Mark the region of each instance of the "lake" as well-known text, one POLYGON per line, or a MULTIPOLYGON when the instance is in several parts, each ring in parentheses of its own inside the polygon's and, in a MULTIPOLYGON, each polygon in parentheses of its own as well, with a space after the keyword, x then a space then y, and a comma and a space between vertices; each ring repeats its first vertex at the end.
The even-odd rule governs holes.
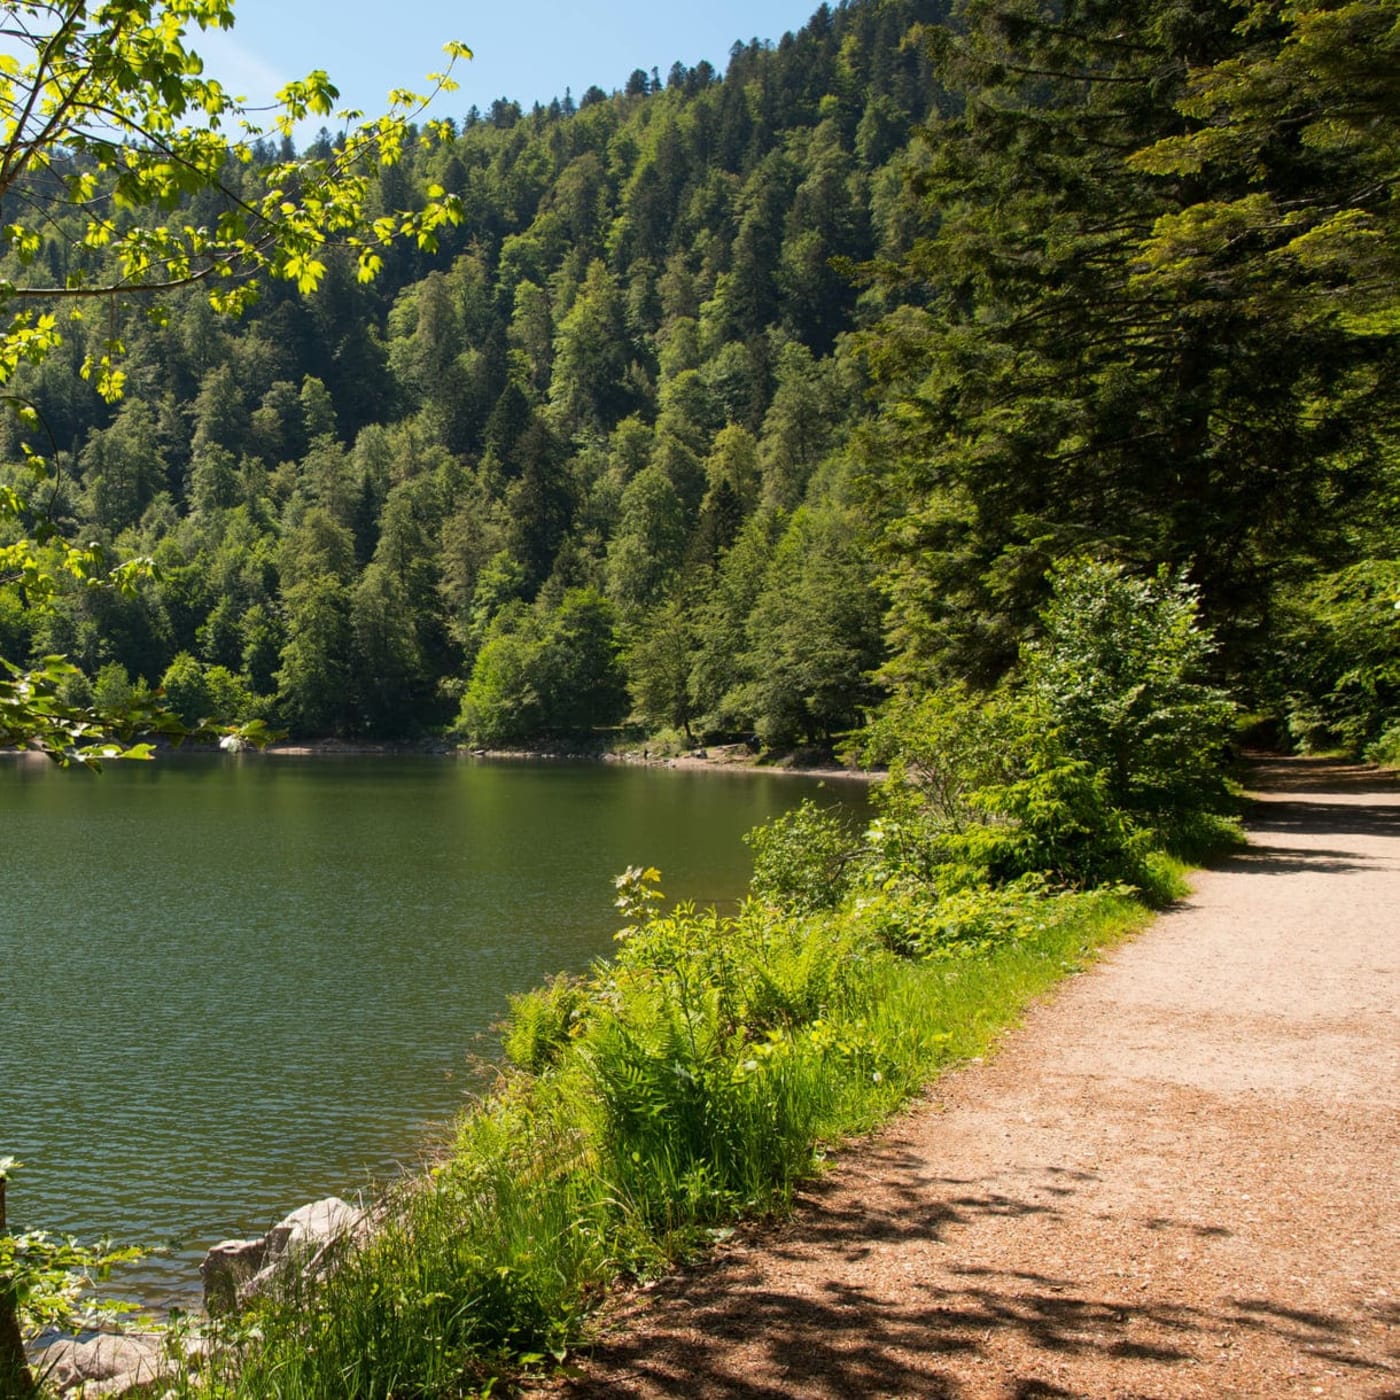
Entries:
POLYGON ((609 952, 617 925, 611 877, 630 864, 659 866, 667 896, 707 904, 735 900, 749 876, 743 832, 809 796, 864 808, 861 785, 746 773, 689 772, 599 764, 493 763, 445 758, 299 758, 168 756, 149 764, 110 764, 100 777, 25 758, 0 761, 6 868, 0 923, 0 1151, 27 1164, 10 1189, 10 1226, 171 1246, 170 1254, 140 1264, 125 1285, 155 1304, 182 1295, 195 1283, 194 1262, 214 1240, 260 1233, 293 1207, 414 1164, 480 1081, 472 1057, 495 1053, 491 1033, 512 993, 609 952))

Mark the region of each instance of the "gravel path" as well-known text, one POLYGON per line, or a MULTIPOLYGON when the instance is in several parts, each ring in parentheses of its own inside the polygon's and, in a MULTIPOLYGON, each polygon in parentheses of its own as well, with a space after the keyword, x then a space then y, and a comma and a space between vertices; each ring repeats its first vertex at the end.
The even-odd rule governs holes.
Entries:
POLYGON ((878 1140, 846 1152, 788 1225, 735 1244, 716 1261, 623 1302, 580 1379, 561 1387, 571 1396, 1047 1398, 1051 1397, 1400 1396, 1400 991, 1400 785, 1370 770, 1291 759, 1259 765, 1250 850, 1198 878, 1191 898, 1031 1014, 994 1060, 950 1075, 878 1140))

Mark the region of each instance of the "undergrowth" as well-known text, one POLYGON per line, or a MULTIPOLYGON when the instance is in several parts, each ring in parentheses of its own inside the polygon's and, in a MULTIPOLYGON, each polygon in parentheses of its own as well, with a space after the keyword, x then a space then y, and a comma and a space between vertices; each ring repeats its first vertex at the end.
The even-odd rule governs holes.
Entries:
POLYGON ((835 1142, 872 1128, 946 1065, 984 1053, 1036 995, 1146 918, 1145 907, 1126 891, 1054 892, 1024 888, 978 912, 966 897, 940 933, 930 912, 918 952, 891 946, 889 902, 852 901, 835 915, 802 916, 753 900, 732 917, 652 901, 655 871, 624 876, 621 903, 631 914, 613 960, 515 999, 504 1039, 510 1058, 496 1092, 461 1123, 451 1150, 429 1176, 401 1189, 376 1236, 319 1285, 296 1281, 223 1331, 203 1372, 180 1382, 183 1394, 311 1400, 339 1397, 461 1396, 485 1393, 497 1377, 556 1363, 582 1338, 591 1306, 618 1279, 644 1279, 705 1248, 738 1218, 778 1215, 835 1142))

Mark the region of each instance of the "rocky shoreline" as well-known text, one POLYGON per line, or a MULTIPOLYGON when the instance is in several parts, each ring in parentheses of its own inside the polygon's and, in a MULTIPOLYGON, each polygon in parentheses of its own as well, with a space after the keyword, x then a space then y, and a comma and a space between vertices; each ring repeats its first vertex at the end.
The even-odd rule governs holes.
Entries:
MULTIPOLYGON (((200 1266, 204 1315, 210 1321, 238 1313, 257 1297, 277 1292, 292 1271, 300 1278, 321 1278, 333 1269, 346 1250, 365 1240, 374 1231, 375 1215, 334 1196, 307 1204, 282 1219, 265 1234, 255 1238, 225 1240, 210 1248, 200 1266)), ((30 1365, 57 1395, 79 1395, 84 1400, 112 1400, 154 1383, 172 1379, 181 1368, 196 1365, 206 1350, 197 1326, 188 1334, 146 1329, 47 1334, 29 1348, 30 1365)))

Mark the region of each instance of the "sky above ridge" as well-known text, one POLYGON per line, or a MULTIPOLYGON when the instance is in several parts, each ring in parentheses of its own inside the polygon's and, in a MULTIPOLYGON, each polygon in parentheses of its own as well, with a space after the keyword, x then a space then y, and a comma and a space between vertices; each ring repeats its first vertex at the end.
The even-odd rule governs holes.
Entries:
POLYGON ((374 114, 383 109, 390 88, 423 89, 425 74, 443 67, 442 44, 458 39, 474 51, 474 61, 458 66, 459 91, 435 105, 434 115, 458 117, 474 105, 484 110, 499 96, 519 101, 525 109, 571 90, 576 100, 593 83, 607 91, 622 87, 633 70, 658 68, 662 79, 677 59, 690 67, 707 58, 722 74, 735 39, 774 40, 806 23, 819 0, 708 0, 704 4, 643 0, 514 0, 509 4, 409 0, 236 0, 237 27, 230 33, 193 35, 193 46, 206 58, 207 70, 252 102, 266 102, 279 86, 316 68, 326 69, 342 93, 342 103, 374 114))

